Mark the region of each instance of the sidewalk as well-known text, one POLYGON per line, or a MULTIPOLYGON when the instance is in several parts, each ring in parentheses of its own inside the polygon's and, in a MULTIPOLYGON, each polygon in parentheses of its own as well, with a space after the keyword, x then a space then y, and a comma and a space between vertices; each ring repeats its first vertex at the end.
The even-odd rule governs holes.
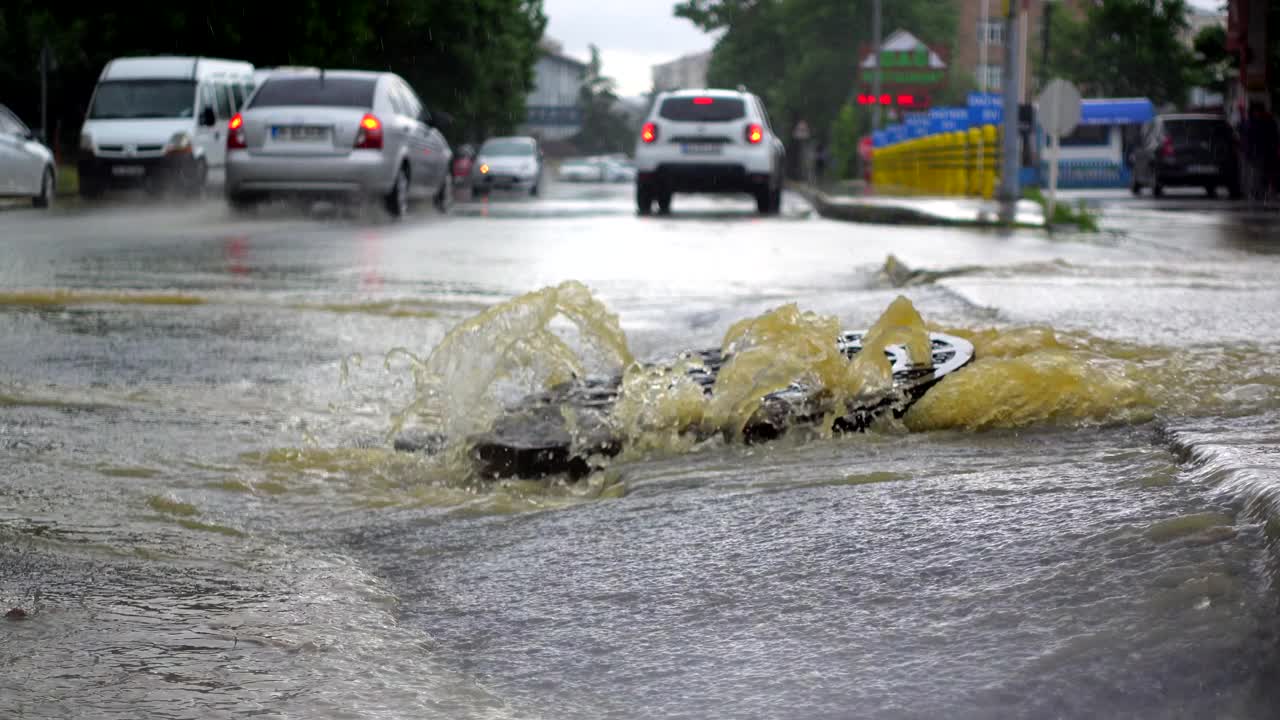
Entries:
MULTIPOLYGON (((820 215, 826 218, 859 223, 938 226, 1000 227, 998 203, 978 198, 914 196, 883 196, 857 192, 853 188, 827 191, 807 185, 793 184, 792 188, 806 197, 820 215)), ((1016 207, 1015 226, 1045 228, 1044 212, 1039 204, 1030 200, 1020 200, 1016 207)))

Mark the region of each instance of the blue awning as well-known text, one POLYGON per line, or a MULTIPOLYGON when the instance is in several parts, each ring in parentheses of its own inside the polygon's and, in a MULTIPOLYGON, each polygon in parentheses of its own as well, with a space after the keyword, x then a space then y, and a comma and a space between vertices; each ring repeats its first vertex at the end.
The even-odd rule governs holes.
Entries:
POLYGON ((1116 125, 1145 123, 1154 117, 1154 108, 1150 100, 1143 98, 1125 98, 1121 99, 1087 99, 1082 101, 1080 125, 1116 125))

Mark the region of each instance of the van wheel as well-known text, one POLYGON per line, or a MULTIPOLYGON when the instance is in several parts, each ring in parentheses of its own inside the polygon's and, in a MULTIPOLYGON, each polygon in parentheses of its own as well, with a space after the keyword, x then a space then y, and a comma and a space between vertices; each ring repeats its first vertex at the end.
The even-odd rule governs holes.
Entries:
POLYGON ((56 189, 55 176, 52 168, 46 168, 43 173, 40 194, 32 198, 32 203, 35 208, 48 208, 52 207, 56 193, 56 189))
POLYGON ((398 172, 393 187, 385 197, 385 206, 388 213, 394 218, 402 218, 407 214, 408 206, 409 185, 410 179, 407 167, 402 166, 398 172))
POLYGON ((98 181, 91 178, 79 177, 79 186, 78 190, 79 194, 83 199, 91 201, 101 199, 105 191, 104 185, 98 181))
POLYGON ((187 180, 182 189, 183 193, 188 197, 193 198, 198 198, 202 197, 206 187, 208 172, 207 163, 202 159, 197 161, 192 174, 187 180))

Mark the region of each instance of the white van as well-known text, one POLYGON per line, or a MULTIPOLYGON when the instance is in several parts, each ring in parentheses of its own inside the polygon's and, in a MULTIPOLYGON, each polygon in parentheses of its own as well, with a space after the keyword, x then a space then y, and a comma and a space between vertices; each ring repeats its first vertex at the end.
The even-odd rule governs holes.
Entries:
POLYGON ((104 67, 90 102, 80 140, 79 179, 81 194, 93 198, 114 187, 141 186, 154 193, 170 188, 193 194, 202 191, 208 182, 221 183, 225 170, 225 133, 230 118, 239 111, 254 88, 254 67, 251 63, 198 57, 156 57, 115 58, 104 67))

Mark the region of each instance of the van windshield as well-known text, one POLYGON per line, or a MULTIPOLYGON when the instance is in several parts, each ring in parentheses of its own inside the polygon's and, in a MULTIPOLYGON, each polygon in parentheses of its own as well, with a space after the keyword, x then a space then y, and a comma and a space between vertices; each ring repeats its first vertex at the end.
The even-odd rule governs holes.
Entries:
POLYGON ((190 80, 162 79, 140 79, 123 81, 104 81, 98 85, 89 114, 90 119, 155 118, 186 118, 194 116, 195 96, 195 82, 190 80))

